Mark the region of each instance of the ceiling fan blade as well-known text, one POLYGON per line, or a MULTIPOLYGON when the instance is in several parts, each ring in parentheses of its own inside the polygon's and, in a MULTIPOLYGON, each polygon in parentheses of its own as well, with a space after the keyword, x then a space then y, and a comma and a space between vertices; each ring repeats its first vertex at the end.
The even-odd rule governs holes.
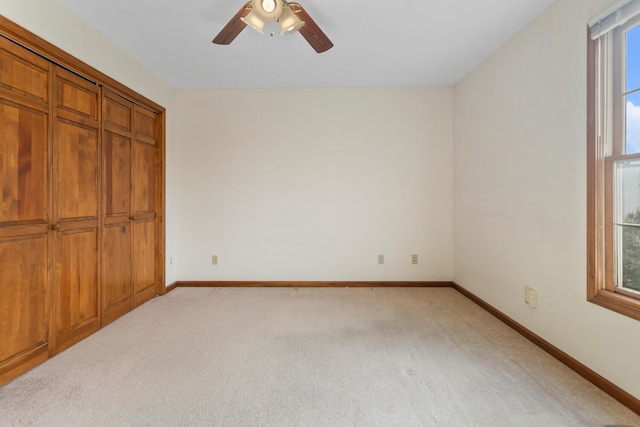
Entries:
POLYGON ((333 43, 331 41, 304 9, 297 3, 292 2, 288 4, 292 7, 298 18, 306 23, 298 30, 301 34, 318 54, 326 51, 333 47, 333 43))
POLYGON ((252 2, 249 0, 227 24, 213 40, 211 43, 223 45, 228 45, 243 31, 247 24, 240 19, 251 13, 252 2))

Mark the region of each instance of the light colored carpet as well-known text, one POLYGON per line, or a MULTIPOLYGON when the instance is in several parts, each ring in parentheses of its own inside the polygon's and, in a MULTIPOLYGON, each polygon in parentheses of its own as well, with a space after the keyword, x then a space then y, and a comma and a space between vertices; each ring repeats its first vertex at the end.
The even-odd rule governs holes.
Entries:
POLYGON ((166 296, 152 300, 87 339, 0 389, 0 426, 28 425, 51 426, 535 426, 640 426, 640 418, 452 289, 389 288, 289 289, 247 288, 179 288, 166 296))

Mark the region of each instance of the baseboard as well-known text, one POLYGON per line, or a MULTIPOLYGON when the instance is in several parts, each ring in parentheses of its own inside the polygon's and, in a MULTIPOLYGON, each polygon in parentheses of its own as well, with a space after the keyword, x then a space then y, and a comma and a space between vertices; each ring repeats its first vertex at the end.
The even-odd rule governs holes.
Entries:
POLYGON ((172 291, 178 287, 178 285, 177 287, 178 282, 173 282, 173 283, 166 287, 163 295, 168 293, 172 291))
POLYGON ((302 288, 307 287, 452 287, 454 283, 447 281, 178 281, 167 287, 167 292, 178 287, 285 287, 289 288, 298 287, 302 288))
POLYGON ((523 336, 593 384, 625 406, 634 412, 640 415, 640 400, 635 397, 584 365, 569 355, 534 333, 458 284, 452 282, 452 287, 478 305, 523 336))

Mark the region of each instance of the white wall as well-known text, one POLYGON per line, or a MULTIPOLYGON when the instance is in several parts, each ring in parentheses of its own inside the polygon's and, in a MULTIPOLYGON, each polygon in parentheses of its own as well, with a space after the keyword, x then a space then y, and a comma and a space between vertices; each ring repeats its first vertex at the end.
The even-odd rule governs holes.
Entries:
MULTIPOLYGON (((167 200, 166 231, 167 263, 175 248, 175 215, 173 211, 175 190, 175 169, 173 161, 175 157, 175 90, 168 85, 135 60, 114 45, 107 39, 55 0, 0 0, 0 14, 13 21, 63 50, 166 108, 167 144, 166 148, 167 200)), ((167 265, 166 274, 166 283, 170 285, 175 279, 174 265, 167 265)))
POLYGON ((640 322, 609 311, 586 301, 586 22, 612 4, 614 0, 559 0, 523 31, 455 87, 454 140, 454 280, 561 349, 640 399, 640 322), (523 303, 525 285, 538 289, 538 309, 531 309, 523 303))
POLYGON ((452 88, 407 88, 398 89, 193 90, 180 90, 177 96, 178 117, 177 134, 181 144, 177 159, 178 185, 178 277, 185 280, 452 280, 452 88), (419 254, 419 265, 410 265, 410 254, 419 254), (377 265, 377 254, 385 254, 386 265, 377 265), (219 266, 211 266, 212 254, 219 255, 219 266))

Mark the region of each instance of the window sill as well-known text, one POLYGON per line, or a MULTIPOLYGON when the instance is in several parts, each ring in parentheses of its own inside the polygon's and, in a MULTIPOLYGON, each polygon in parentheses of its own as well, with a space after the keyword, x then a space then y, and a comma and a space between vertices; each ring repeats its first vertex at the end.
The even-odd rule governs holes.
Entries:
POLYGON ((640 320, 640 300, 625 296, 621 294, 606 290, 600 289, 592 296, 588 300, 593 303, 637 320, 640 320))

